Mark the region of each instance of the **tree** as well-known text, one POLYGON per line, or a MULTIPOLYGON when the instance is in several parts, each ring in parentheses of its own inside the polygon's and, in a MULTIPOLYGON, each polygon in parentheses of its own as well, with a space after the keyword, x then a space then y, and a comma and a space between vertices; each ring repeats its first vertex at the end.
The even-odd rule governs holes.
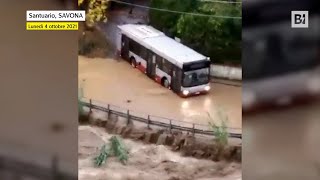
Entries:
MULTIPOLYGON (((179 19, 177 23, 177 32, 178 36, 182 39, 184 43, 190 46, 196 50, 206 55, 212 57, 210 58, 216 62, 235 61, 240 61, 241 57, 241 50, 240 46, 241 38, 241 19, 233 19, 210 17, 202 17, 190 15, 182 15, 179 19)), ((198 7, 198 12, 202 14, 217 15, 226 14, 229 16, 241 16, 241 8, 233 6, 222 4, 214 4, 205 4, 198 7)))
POLYGON ((106 22, 107 19, 106 14, 107 9, 109 0, 78 0, 78 5, 80 9, 82 9, 86 10, 86 26, 89 27, 93 27, 97 24, 96 23, 103 21, 106 22))
MULTIPOLYGON (((211 58, 215 62, 220 62, 220 63, 233 61, 239 64, 241 57, 241 19, 231 19, 202 16, 198 16, 187 14, 180 14, 157 11, 150 11, 150 15, 151 25, 164 32, 168 35, 178 36, 182 41, 182 43, 211 58)), ((174 0, 153 0, 151 6, 158 8, 168 9, 178 11, 190 12, 202 14, 221 16, 241 16, 241 6, 238 4, 226 4, 207 2, 203 2, 191 0, 178 0, 171 2, 174 0)))
MULTIPOLYGON (((160 30, 165 32, 170 35, 175 35, 176 33, 176 24, 181 14, 171 13, 161 11, 151 10, 149 16, 151 25, 160 30)), ((188 11, 192 11, 195 6, 196 8, 198 0, 152 0, 150 4, 151 7, 166 9, 170 10, 187 12, 188 11)))

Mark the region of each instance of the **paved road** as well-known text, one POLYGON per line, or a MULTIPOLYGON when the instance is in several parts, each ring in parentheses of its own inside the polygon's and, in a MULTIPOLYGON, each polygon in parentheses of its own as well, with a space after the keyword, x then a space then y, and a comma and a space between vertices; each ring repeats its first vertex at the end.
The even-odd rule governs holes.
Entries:
POLYGON ((202 124, 207 124, 209 120, 208 112, 214 121, 218 122, 217 111, 222 110, 228 117, 228 127, 240 129, 235 132, 241 132, 242 122, 241 95, 241 87, 215 83, 212 84, 213 89, 211 90, 210 94, 188 98, 181 98, 169 90, 164 88, 150 79, 142 73, 135 69, 125 62, 121 61, 117 61, 110 59, 90 59, 83 57, 79 57, 79 84, 81 84, 81 80, 85 79, 85 83, 83 83, 84 95, 85 97, 112 104, 138 112, 190 122, 202 124))

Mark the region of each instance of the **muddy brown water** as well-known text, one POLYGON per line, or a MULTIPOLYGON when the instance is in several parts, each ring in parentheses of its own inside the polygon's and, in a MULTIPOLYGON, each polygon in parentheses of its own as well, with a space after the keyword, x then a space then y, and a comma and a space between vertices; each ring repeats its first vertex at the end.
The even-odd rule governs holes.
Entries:
POLYGON ((207 125, 209 120, 208 112, 214 121, 218 122, 217 111, 223 111, 228 117, 227 126, 233 128, 240 128, 235 131, 241 132, 242 121, 241 100, 241 87, 230 86, 222 84, 213 83, 211 92, 206 95, 187 98, 181 98, 169 90, 164 88, 150 79, 144 74, 133 68, 127 63, 123 61, 116 61, 112 59, 98 59, 100 58, 91 59, 83 57, 79 57, 79 85, 83 87, 85 97, 108 103, 135 111, 152 115, 170 118, 187 122, 197 123, 207 125), (81 83, 82 79, 86 82, 81 83))
POLYGON ((202 160, 189 157, 182 157, 178 152, 173 152, 166 147, 161 145, 145 144, 127 139, 124 139, 124 143, 129 150, 129 159, 127 165, 122 165, 116 158, 112 157, 106 161, 108 162, 100 167, 95 167, 93 163, 93 158, 99 153, 99 149, 104 143, 108 143, 108 139, 113 135, 105 132, 105 130, 101 128, 86 126, 79 126, 79 149, 78 147, 79 180, 95 180, 99 179, 122 180, 170 180, 241 180, 241 165, 236 163, 215 162, 207 160, 202 160))

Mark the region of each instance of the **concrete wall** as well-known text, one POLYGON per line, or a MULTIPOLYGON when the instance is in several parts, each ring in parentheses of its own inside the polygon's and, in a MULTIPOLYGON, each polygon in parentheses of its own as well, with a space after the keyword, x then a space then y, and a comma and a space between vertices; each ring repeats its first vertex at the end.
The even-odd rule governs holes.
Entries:
POLYGON ((211 65, 211 71, 210 73, 212 77, 226 79, 233 80, 237 80, 241 81, 242 79, 242 68, 234 67, 219 65, 211 65))

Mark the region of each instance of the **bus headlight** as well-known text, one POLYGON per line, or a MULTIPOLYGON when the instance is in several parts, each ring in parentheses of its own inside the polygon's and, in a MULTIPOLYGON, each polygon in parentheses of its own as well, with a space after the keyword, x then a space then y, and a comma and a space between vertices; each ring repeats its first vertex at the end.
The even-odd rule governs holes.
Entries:
POLYGON ((183 92, 183 95, 187 96, 189 93, 189 91, 187 90, 183 90, 182 94, 183 92))
POLYGON ((206 91, 208 91, 212 88, 209 86, 210 85, 204 87, 205 92, 206 91))

